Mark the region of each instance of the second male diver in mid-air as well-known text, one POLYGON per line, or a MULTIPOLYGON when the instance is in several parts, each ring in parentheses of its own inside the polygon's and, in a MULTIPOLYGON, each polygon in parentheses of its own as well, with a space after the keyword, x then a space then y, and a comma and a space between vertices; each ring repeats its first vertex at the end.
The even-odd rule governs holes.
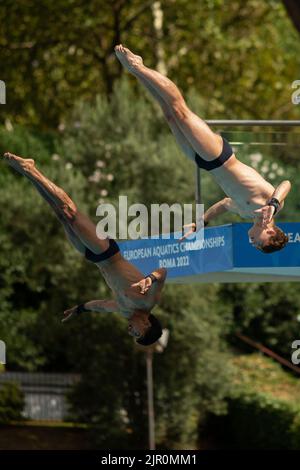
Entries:
MULTIPOLYGON (((176 85, 170 80, 158 72, 145 66, 141 57, 134 54, 122 45, 117 45, 115 49, 116 54, 122 65, 144 85, 160 105, 173 134, 177 142, 188 158, 196 162, 199 167, 209 171, 228 197, 226 197, 209 208, 204 215, 204 223, 225 212, 230 211, 238 214, 242 217, 253 219, 253 224, 248 233, 253 246, 265 253, 270 253, 281 249, 288 243, 288 238, 280 228, 275 225, 274 216, 283 208, 285 199, 291 188, 290 182, 285 180, 276 189, 254 169, 243 163, 236 158, 230 145, 223 137, 213 132, 206 123, 190 110, 176 85)), ((190 229, 186 234, 184 238, 190 235, 196 228, 196 224, 191 224, 190 229)), ((201 228, 201 224, 197 224, 197 228, 201 228)))
POLYGON ((26 176, 40 194, 49 204, 64 228, 68 239, 75 249, 90 261, 96 264, 114 295, 114 300, 93 300, 64 311, 63 322, 79 314, 92 311, 101 313, 118 312, 128 319, 128 331, 130 335, 135 337, 137 342, 144 346, 148 346, 156 342, 162 334, 162 330, 159 320, 150 312, 159 300, 164 284, 167 272, 164 268, 157 269, 145 277, 137 268, 126 260, 121 254, 117 243, 103 234, 103 238, 99 238, 96 232, 96 227, 88 217, 79 211, 76 205, 64 191, 47 178, 37 169, 33 159, 24 159, 7 152, 4 156, 7 163, 22 175, 26 176))

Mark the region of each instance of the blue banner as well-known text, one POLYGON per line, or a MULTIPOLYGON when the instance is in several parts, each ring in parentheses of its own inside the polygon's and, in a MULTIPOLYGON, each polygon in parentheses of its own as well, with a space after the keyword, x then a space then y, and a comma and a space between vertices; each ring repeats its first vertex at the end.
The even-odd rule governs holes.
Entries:
POLYGON ((295 267, 300 266, 300 223, 279 223, 278 227, 282 229, 289 237, 289 242, 285 248, 277 252, 270 254, 263 253, 258 250, 249 243, 248 235, 248 231, 252 224, 248 223, 243 223, 241 224, 233 224, 233 238, 234 242, 233 257, 233 267, 295 267))
POLYGON ((289 243, 283 250, 270 254, 263 254, 249 243, 248 231, 252 224, 242 223, 205 228, 204 240, 191 241, 187 240, 180 242, 176 239, 142 239, 131 241, 119 242, 120 248, 124 257, 135 265, 142 273, 147 274, 160 267, 168 268, 168 278, 182 277, 216 272, 229 271, 234 268, 273 267, 300 267, 300 223, 286 223, 278 224, 289 237, 289 243))
POLYGON ((205 230, 204 240, 199 240, 191 241, 187 240, 180 242, 176 239, 141 239, 133 241, 128 241, 119 243, 122 252, 124 257, 135 265, 145 274, 146 274, 160 267, 164 267, 168 269, 168 278, 185 276, 189 276, 201 273, 227 270, 232 268, 232 255, 233 251, 232 242, 232 225, 218 227, 213 227, 205 230))

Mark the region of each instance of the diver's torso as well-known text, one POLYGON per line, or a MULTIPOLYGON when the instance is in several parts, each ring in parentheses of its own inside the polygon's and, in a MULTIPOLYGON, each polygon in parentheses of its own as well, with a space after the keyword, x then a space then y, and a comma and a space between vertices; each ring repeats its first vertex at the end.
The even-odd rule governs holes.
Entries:
POLYGON ((155 303, 155 286, 154 284, 146 294, 139 294, 136 289, 134 292, 130 289, 131 285, 138 282, 144 278, 144 275, 133 265, 126 260, 119 254, 110 260, 104 263, 100 263, 97 265, 101 272, 107 284, 114 293, 114 297, 119 306, 120 313, 127 318, 131 316, 136 309, 140 309, 150 311, 153 307, 155 303))
POLYGON ((231 198, 237 207, 237 212, 243 217, 255 217, 254 211, 264 206, 271 197, 274 192, 275 188, 262 177, 256 170, 241 162, 233 156, 220 167, 215 169, 210 172, 219 185, 223 190, 227 196, 231 198))

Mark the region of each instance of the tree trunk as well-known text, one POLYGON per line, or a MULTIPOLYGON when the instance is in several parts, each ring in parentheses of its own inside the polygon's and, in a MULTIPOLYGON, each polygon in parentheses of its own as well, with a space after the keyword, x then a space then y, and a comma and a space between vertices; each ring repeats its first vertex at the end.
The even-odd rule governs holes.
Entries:
POLYGON ((166 66, 164 50, 162 43, 163 35, 163 11, 161 7, 161 1, 155 1, 151 6, 153 18, 153 25, 155 33, 155 52, 157 60, 156 68, 158 72, 162 73, 163 75, 167 75, 167 66, 166 66))
POLYGON ((299 0, 283 0, 283 3, 291 20, 298 31, 300 34, 300 4, 299 0))

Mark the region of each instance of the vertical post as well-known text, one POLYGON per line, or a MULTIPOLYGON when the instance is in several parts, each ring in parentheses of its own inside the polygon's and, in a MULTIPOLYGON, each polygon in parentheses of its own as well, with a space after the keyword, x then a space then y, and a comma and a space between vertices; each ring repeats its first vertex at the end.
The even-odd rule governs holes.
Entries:
POLYGON ((195 198, 196 204, 200 204, 202 203, 201 184, 201 176, 200 169, 196 164, 195 183, 195 198))
POLYGON ((147 377, 147 385, 148 407, 148 415, 149 437, 149 450, 155 450, 155 420, 154 411, 153 388, 153 351, 151 350, 146 352, 147 377))

